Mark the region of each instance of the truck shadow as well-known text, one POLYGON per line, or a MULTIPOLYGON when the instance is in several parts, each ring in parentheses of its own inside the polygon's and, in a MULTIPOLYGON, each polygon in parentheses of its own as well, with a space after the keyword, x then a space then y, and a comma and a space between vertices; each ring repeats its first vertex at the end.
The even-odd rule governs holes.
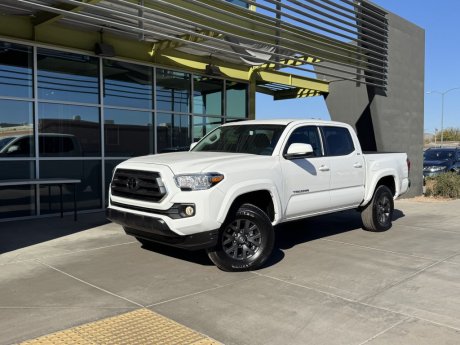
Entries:
MULTIPOLYGON (((362 225, 360 213, 352 210, 314 217, 282 224, 275 228, 275 243, 272 255, 262 268, 273 266, 284 259, 285 252, 297 245, 304 243, 355 230, 362 230, 362 225)), ((208 257, 204 250, 194 251, 189 251, 154 243, 142 246, 143 249, 153 251, 157 253, 204 266, 212 266, 213 264, 208 257)), ((403 212, 395 209, 393 219, 394 221, 405 216, 403 212)))
POLYGON ((191 251, 160 244, 158 243, 152 243, 147 245, 142 245, 143 249, 147 250, 177 259, 190 262, 204 266, 212 266, 213 264, 208 257, 206 251, 204 250, 191 251))
MULTIPOLYGON (((320 239, 355 230, 363 231, 361 217, 359 212, 352 210, 309 218, 297 221, 294 221, 278 225, 275 229, 275 233, 276 239, 273 254, 262 268, 270 267, 283 260, 286 251, 300 244, 320 239)), ((393 222, 405 216, 402 211, 395 209, 393 216, 393 222)))

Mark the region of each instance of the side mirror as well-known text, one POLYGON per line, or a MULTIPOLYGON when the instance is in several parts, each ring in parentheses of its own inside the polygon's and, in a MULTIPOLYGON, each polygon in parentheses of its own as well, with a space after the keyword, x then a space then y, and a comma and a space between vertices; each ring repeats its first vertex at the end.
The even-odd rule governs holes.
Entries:
POLYGON ((19 146, 17 145, 14 145, 10 146, 7 150, 8 155, 10 153, 14 153, 18 151, 19 150, 19 146))
POLYGON ((295 159, 304 158, 312 156, 314 152, 312 147, 310 144, 298 143, 292 143, 288 148, 287 152, 284 156, 284 158, 291 160, 291 159, 295 159))
POLYGON ((192 150, 198 143, 199 142, 195 142, 190 145, 190 150, 192 150))

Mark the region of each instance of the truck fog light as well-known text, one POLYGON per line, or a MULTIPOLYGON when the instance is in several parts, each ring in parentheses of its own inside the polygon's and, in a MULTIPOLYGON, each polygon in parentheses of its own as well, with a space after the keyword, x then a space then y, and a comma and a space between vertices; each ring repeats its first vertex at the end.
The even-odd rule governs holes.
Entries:
POLYGON ((190 217, 191 216, 193 216, 195 211, 193 207, 191 206, 187 206, 185 209, 185 214, 190 217))

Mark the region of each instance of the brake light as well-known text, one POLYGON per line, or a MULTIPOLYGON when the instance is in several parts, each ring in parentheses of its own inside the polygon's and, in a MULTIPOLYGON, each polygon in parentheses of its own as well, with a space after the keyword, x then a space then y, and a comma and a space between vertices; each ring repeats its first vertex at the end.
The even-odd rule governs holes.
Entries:
POLYGON ((408 157, 406 160, 408 171, 410 174, 411 165, 411 163, 408 157))

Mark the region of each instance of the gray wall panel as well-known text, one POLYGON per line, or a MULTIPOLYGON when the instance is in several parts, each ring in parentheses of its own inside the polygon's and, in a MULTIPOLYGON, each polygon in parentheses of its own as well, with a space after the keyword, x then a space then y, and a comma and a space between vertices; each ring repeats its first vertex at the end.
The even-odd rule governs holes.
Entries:
POLYGON ((416 196, 422 194, 422 183, 424 112, 424 75, 425 53, 425 33, 423 29, 394 14, 388 13, 389 33, 388 41, 389 47, 389 65, 388 88, 386 94, 378 93, 371 87, 346 81, 331 81, 330 94, 325 98, 332 119, 345 122, 354 126, 357 131, 364 149, 386 152, 407 152, 412 164, 410 177, 412 185, 406 197, 416 196))

